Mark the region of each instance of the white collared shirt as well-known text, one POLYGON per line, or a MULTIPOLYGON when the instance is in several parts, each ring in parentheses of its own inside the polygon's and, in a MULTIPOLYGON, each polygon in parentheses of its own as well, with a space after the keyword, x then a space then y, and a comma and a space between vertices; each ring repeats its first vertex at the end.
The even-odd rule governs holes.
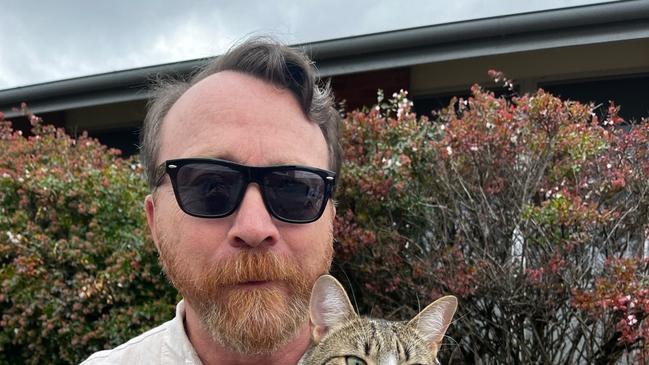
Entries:
POLYGON ((173 365, 177 364, 192 365, 203 365, 189 340, 184 329, 185 307, 184 301, 180 300, 176 307, 176 316, 171 320, 140 335, 113 349, 100 351, 93 354, 80 365, 136 364, 173 365))

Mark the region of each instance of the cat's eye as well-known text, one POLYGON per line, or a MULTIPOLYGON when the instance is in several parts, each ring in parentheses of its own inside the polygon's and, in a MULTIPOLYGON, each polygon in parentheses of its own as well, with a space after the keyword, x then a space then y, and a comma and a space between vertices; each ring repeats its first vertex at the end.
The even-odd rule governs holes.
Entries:
POLYGON ((355 356, 347 356, 345 357, 346 363, 346 365, 366 365, 366 362, 363 360, 355 356))

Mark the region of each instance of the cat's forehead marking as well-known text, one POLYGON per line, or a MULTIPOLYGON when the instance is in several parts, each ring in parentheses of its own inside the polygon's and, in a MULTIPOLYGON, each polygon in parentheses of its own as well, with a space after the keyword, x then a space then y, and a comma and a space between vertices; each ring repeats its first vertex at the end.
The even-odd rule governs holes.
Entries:
POLYGON ((387 353, 380 357, 378 364, 381 365, 396 365, 398 364, 397 360, 397 356, 393 353, 387 353))

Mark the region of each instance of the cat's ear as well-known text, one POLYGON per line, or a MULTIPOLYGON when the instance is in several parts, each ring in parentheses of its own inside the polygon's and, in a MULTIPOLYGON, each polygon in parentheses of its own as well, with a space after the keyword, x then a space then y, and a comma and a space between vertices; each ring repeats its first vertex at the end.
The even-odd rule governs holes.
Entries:
POLYGON ((356 316, 354 309, 343 287, 333 276, 327 275, 323 275, 317 279, 314 285, 310 301, 310 316, 312 328, 312 337, 315 343, 319 342, 330 329, 356 316))
POLYGON ((444 296, 426 307, 414 318, 407 324, 417 329, 418 331, 431 346, 437 348, 442 341, 456 311, 458 302, 456 297, 452 296, 444 296))

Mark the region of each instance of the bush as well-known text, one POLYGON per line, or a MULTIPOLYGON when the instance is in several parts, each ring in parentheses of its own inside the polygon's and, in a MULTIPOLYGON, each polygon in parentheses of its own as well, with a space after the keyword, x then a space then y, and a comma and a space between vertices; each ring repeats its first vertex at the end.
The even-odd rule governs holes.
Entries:
MULTIPOLYGON (((334 272, 352 287, 360 312, 395 319, 409 318, 444 292, 460 297, 459 314, 448 335, 454 340, 440 352, 444 363, 548 364, 646 362, 649 355, 649 238, 649 121, 633 124, 621 121, 613 104, 602 119, 594 114, 593 106, 561 100, 540 90, 532 95, 500 99, 474 85, 471 98, 455 101, 430 119, 414 115, 405 91, 386 100, 380 93, 378 106, 348 113, 342 128, 346 162, 337 191, 336 252, 334 272)), ((158 267, 156 250, 147 233, 142 204, 147 189, 136 159, 124 159, 85 135, 76 139, 28 114, 34 128, 28 138, 0 119, 0 335, 0 364, 76 364, 94 351, 113 347, 170 318, 178 298, 158 267)))
POLYGON ((2 288, 0 296, 0 364, 77 364, 94 351, 112 347, 170 318, 176 301, 175 292, 166 281, 157 263, 156 250, 145 228, 143 200, 148 188, 141 177, 141 168, 135 159, 118 158, 119 151, 108 149, 85 135, 75 139, 69 137, 62 130, 43 125, 37 116, 28 115, 33 124, 32 135, 27 137, 0 119, 0 284, 2 288))
POLYGON ((541 90, 531 95, 499 98, 475 85, 470 98, 454 100, 448 108, 433 114, 432 120, 414 115, 405 91, 386 101, 380 93, 378 106, 348 113, 343 127, 345 156, 341 183, 337 192, 339 219, 336 226, 337 247, 336 268, 355 290, 361 312, 397 319, 411 318, 419 309, 445 292, 461 298, 456 322, 450 327, 450 346, 442 350, 443 362, 502 364, 608 364, 624 360, 645 364, 649 359, 649 236, 649 121, 626 123, 616 115, 618 110, 613 104, 602 119, 595 114, 594 106, 559 99, 541 90))

